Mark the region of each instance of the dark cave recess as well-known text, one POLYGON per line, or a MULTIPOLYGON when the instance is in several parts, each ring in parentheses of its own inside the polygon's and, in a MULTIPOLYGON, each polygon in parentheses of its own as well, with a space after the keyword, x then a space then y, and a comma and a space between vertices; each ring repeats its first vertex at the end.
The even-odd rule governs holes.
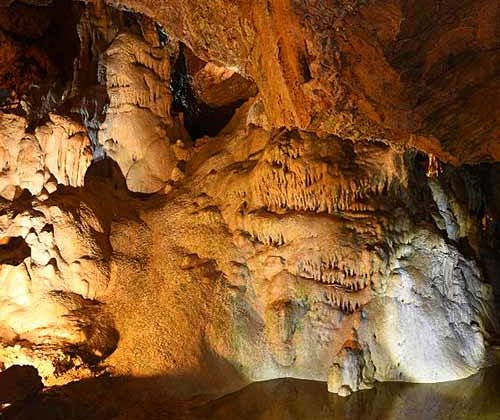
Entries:
POLYGON ((193 74, 207 64, 198 58, 186 47, 182 44, 180 44, 178 57, 174 65, 171 82, 171 89, 174 97, 173 106, 174 112, 182 112, 184 116, 184 124, 190 135, 193 140, 206 136, 212 137, 215 136, 226 126, 233 116, 237 108, 241 106, 245 101, 256 94, 257 90, 255 85, 250 81, 237 74, 233 74, 233 86, 237 85, 236 89, 242 91, 241 97, 234 96, 225 98, 227 102, 217 106, 210 105, 204 102, 197 93, 193 85, 193 74))

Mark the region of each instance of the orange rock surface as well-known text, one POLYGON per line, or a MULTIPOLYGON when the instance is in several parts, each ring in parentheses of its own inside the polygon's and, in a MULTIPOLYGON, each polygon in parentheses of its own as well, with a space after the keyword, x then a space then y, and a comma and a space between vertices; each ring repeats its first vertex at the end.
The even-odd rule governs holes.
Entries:
POLYGON ((379 0, 298 1, 288 0, 121 0, 17 2, 0 2, 0 370, 16 365, 34 365, 47 386, 110 375, 123 382, 139 378, 168 397, 219 396, 252 382, 285 377, 326 381, 330 391, 344 396, 384 381, 439 382, 464 378, 497 361, 500 233, 500 112, 500 8, 493 1, 379 0))

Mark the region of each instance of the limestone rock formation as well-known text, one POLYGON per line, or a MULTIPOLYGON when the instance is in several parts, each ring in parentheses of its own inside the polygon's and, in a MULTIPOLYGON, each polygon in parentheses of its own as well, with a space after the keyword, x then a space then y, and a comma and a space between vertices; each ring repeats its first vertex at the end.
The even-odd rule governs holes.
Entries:
POLYGON ((328 390, 341 396, 349 396, 352 392, 370 388, 373 384, 374 378, 375 368, 370 359, 365 360, 363 352, 358 349, 344 348, 338 355, 331 368, 328 377, 328 390))
POLYGON ((105 236, 105 227, 96 215, 96 211, 82 200, 81 196, 68 194, 55 197, 42 202, 36 199, 22 202, 23 207, 14 210, 4 206, 0 220, 1 255, 0 278, 1 304, 0 315, 0 330, 2 334, 0 356, 5 366, 29 363, 37 367, 47 383, 52 383, 60 370, 57 364, 64 361, 71 367, 73 357, 63 351, 71 348, 79 348, 76 363, 80 364, 80 358, 99 357, 113 350, 116 340, 112 321, 103 313, 97 300, 105 293, 109 277, 108 246, 105 236))
POLYGON ((106 114, 106 119, 100 127, 99 140, 107 154, 116 161, 125 177, 129 191, 148 193, 156 192, 165 187, 167 181, 177 181, 180 175, 177 164, 183 157, 184 141, 188 142, 189 138, 178 118, 172 116, 171 109, 172 97, 169 88, 171 73, 168 51, 161 48, 154 48, 141 39, 124 33, 117 36, 104 54, 101 65, 104 69, 104 75, 110 102, 106 114))
POLYGON ((14 114, 0 114, 0 161, 2 165, 0 176, 0 195, 4 198, 11 200, 15 199, 17 194, 20 190, 25 189, 35 196, 42 194, 48 195, 56 190, 58 184, 74 187, 82 187, 85 174, 91 163, 92 157, 90 143, 83 126, 65 117, 50 113, 50 121, 42 126, 36 129, 34 134, 26 132, 27 120, 14 114))
MULTIPOLYGON (((260 129, 253 128, 197 145, 189 172, 193 173, 185 187, 163 204, 144 210, 141 216, 143 226, 119 225, 111 243, 117 254, 111 281, 123 288, 114 298, 121 308, 114 315, 122 332, 121 345, 109 360, 122 373, 136 374, 147 365, 150 372, 177 369, 203 369, 204 347, 208 344, 219 360, 229 361, 253 381, 285 376, 325 380, 343 351, 346 343, 358 343, 373 364, 372 381, 403 380, 423 382, 463 378, 480 368, 486 359, 488 330, 494 327, 491 286, 485 284, 477 265, 441 236, 430 215, 418 220, 413 210, 434 204, 429 194, 427 204, 419 203, 410 188, 418 169, 411 155, 403 156, 382 143, 344 141, 334 137, 320 138, 307 133, 282 131, 271 134, 260 129), (142 354, 141 366, 134 365, 134 344, 139 339, 133 326, 147 319, 151 306, 173 318, 158 320, 156 330, 141 334, 152 354, 142 354), (200 322, 204 336, 191 335, 189 344, 162 361, 153 356, 163 348, 180 348, 187 337, 169 334, 169 325, 186 317, 186 326, 200 322), (127 239, 133 230, 144 234, 140 242, 148 244, 146 249, 131 248, 127 239), (194 304, 186 311, 175 306, 177 289, 194 304), (134 256, 139 258, 139 267, 147 266, 148 274, 127 262, 134 256), (164 273, 151 284, 140 280, 156 276, 152 273, 164 273), (129 282, 118 280, 127 269, 129 282), (134 315, 123 309, 134 303, 134 315), (164 226, 173 235, 162 236, 164 226), (131 302, 128 294, 138 287, 131 302), (180 235, 173 233, 183 225, 180 235), (420 330, 430 332, 422 338, 420 330), (124 366, 133 366, 132 370, 122 370, 124 366)), ((349 383, 331 388, 343 392, 342 385, 348 385, 352 391, 360 388, 362 369, 349 372, 349 383)))
POLYGON ((500 9, 489 1, 270 1, 116 0, 29 2, 10 1, 0 3, 0 371, 17 364, 35 366, 46 386, 109 375, 126 382, 134 378, 150 378, 142 391, 160 390, 171 397, 218 396, 255 381, 289 377, 328 382, 329 391, 345 396, 384 381, 439 382, 465 378, 499 361, 500 238, 499 127, 498 20, 500 9))
POLYGON ((498 161, 498 118, 499 92, 498 69, 499 63, 498 6, 490 0, 473 1, 449 0, 445 2, 408 0, 402 2, 379 0, 368 1, 342 0, 327 2, 313 0, 302 2, 277 0, 248 2, 240 1, 228 3, 217 0, 178 0, 166 2, 157 0, 108 0, 109 4, 122 5, 156 19, 175 37, 185 43, 202 59, 223 64, 253 79, 262 93, 262 100, 267 114, 275 127, 283 126, 317 130, 349 138, 384 138, 398 144, 409 144, 451 162, 477 163, 482 160, 498 161))

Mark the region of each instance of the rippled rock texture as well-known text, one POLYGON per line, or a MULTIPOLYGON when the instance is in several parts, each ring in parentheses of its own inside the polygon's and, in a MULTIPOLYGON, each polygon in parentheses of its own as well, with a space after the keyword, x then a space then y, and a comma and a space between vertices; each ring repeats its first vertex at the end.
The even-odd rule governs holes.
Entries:
POLYGON ((47 386, 108 374, 125 378, 154 378, 154 384, 170 396, 221 395, 254 381, 288 377, 326 381, 330 391, 345 396, 383 381, 438 382, 466 378, 498 360, 499 234, 500 185, 498 104, 500 100, 499 9, 493 1, 304 1, 278 0, 247 2, 126 0, 77 2, 58 1, 0 2, 0 367, 35 365, 47 386))

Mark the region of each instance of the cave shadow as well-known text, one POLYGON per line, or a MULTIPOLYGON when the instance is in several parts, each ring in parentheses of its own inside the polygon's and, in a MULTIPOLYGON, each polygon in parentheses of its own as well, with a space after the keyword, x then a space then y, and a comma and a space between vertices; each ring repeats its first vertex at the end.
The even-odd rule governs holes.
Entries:
MULTIPOLYGON (((185 44, 179 42, 179 54, 174 64, 170 83, 171 91, 173 95, 173 113, 182 113, 184 121, 184 125, 193 141, 195 141, 205 136, 212 137, 216 136, 228 125, 238 108, 244 104, 247 100, 256 95, 257 91, 255 84, 249 90, 248 94, 240 98, 235 98, 227 103, 217 105, 210 105, 204 102, 197 94, 193 86, 193 76, 188 65, 188 59, 193 62, 192 66, 199 68, 207 63, 197 57, 185 44)), ((246 80, 242 76, 240 81, 246 80)))
POLYGON ((500 366, 482 371, 466 380, 435 384, 381 383, 371 390, 358 392, 347 398, 328 393, 326 383, 294 379, 282 379, 253 383, 238 391, 219 398, 199 397, 184 399, 172 397, 172 388, 181 382, 196 381, 196 377, 103 377, 74 382, 67 385, 48 389, 22 404, 13 405, 0 413, 0 418, 12 420, 98 420, 119 419, 150 420, 159 419, 190 420, 200 419, 279 420, 300 419, 304 420, 331 419, 395 420, 400 419, 414 420, 427 419, 493 419, 500 415, 500 397, 497 391, 500 384, 500 366))

